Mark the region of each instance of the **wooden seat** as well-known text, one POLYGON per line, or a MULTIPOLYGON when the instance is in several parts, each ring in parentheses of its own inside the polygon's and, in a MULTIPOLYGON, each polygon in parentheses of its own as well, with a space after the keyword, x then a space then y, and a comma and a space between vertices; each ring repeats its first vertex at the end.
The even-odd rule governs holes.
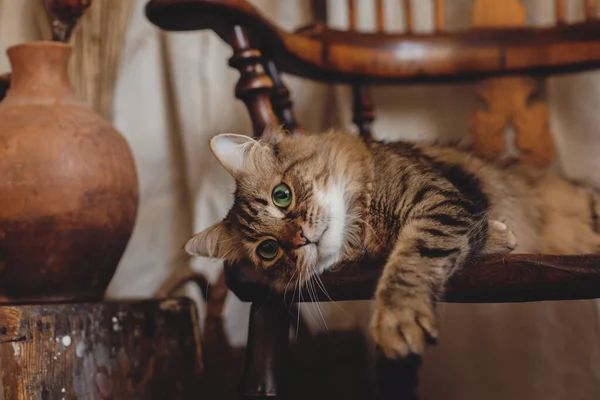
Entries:
MULTIPOLYGON (((396 84, 480 80, 479 95, 488 106, 488 110, 474 110, 469 121, 474 150, 483 157, 495 158, 507 148, 501 130, 513 122, 517 134, 516 145, 523 153, 522 161, 546 166, 554 156, 554 146, 548 130, 547 110, 542 102, 530 102, 540 78, 552 74, 581 71, 600 67, 600 22, 596 18, 595 1, 585 0, 585 22, 565 24, 564 0, 555 0, 557 26, 538 28, 525 27, 525 8, 518 0, 474 1, 473 29, 454 32, 444 32, 444 0, 436 0, 434 10, 435 32, 415 35, 412 31, 410 1, 406 1, 406 33, 390 34, 384 32, 382 0, 375 1, 377 33, 356 32, 357 2, 349 0, 349 31, 326 28, 324 2, 313 1, 316 22, 293 33, 284 31, 267 20, 245 0, 150 0, 145 12, 150 21, 161 28, 172 31, 211 29, 230 45, 234 52, 228 64, 241 72, 235 91, 236 97, 244 101, 251 116, 255 136, 260 136, 266 126, 273 123, 282 123, 288 130, 304 132, 293 113, 289 92, 280 77, 280 71, 320 81, 351 84, 354 89, 354 120, 362 136, 369 136, 374 115, 368 89, 371 84, 396 84)), ((563 256, 514 254, 500 257, 487 257, 473 263, 451 279, 445 301, 456 302, 512 302, 600 298, 600 255, 563 256)), ((272 294, 262 276, 243 264, 226 266, 227 285, 241 300, 253 303, 251 314, 245 373, 241 390, 247 398, 282 398, 282 373, 289 328, 288 316, 280 305, 283 299, 272 294)), ((345 265, 321 276, 328 294, 306 294, 301 298, 312 301, 371 299, 383 263, 379 260, 365 260, 359 264, 345 265)), ((415 374, 407 373, 406 379, 395 386, 407 398, 415 398, 415 374)), ((292 292, 284 296, 292 300, 292 292)))

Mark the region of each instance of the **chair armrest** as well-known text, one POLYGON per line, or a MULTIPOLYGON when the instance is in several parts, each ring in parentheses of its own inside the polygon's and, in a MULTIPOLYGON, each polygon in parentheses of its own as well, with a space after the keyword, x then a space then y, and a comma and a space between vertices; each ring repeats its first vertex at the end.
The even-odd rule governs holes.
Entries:
MULTIPOLYGON (((445 302, 473 303, 529 302, 538 301, 587 299, 600 298, 600 255, 557 256, 549 255, 516 254, 512 255, 484 257, 466 266, 453 277, 448 284, 445 302)), ((365 260, 359 263, 340 265, 320 276, 327 294, 317 286, 316 300, 305 290, 302 295, 303 301, 338 301, 371 299, 383 265, 379 260, 365 260)), ((243 301, 257 301, 273 294, 262 274, 243 264, 226 266, 226 276, 228 287, 243 301)), ((283 295, 287 302, 299 301, 298 294, 294 294, 292 289, 283 295)))

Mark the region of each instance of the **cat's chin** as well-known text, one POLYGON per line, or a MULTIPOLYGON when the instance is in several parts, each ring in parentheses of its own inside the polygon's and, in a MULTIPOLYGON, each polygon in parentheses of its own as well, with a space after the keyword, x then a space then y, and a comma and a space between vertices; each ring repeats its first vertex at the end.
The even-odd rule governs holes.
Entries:
POLYGON ((333 265, 339 259, 343 244, 341 239, 341 235, 336 235, 336 232, 343 230, 330 226, 325 231, 318 244, 317 249, 317 261, 314 270, 317 273, 321 273, 333 265))

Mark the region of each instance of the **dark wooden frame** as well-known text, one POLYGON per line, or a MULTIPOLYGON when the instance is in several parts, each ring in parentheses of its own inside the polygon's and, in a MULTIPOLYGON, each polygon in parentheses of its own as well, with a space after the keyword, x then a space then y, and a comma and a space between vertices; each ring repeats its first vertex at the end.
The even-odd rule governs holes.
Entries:
MULTIPOLYGON (((283 124, 290 130, 303 131, 294 116, 289 93, 280 77, 280 71, 307 78, 334 83, 348 83, 354 86, 354 120, 362 136, 369 136, 374 115, 367 84, 386 84, 435 83, 519 74, 539 76, 600 68, 600 22, 592 19, 573 25, 562 24, 549 28, 478 29, 461 32, 414 35, 367 34, 332 30, 318 23, 291 33, 283 31, 268 21, 244 0, 150 0, 146 8, 146 15, 151 22, 164 29, 172 31, 212 29, 234 49, 229 64, 241 72, 234 94, 245 103, 252 119, 254 136, 260 136, 268 124, 283 124), (420 50, 417 55, 409 49, 417 46, 420 50)), ((475 260, 450 280, 445 302, 519 302, 600 298, 600 255, 564 256, 516 254, 475 260)), ((289 322, 281 304, 282 298, 271 293, 261 275, 241 264, 226 266, 227 285, 241 300, 252 303, 246 367, 242 388, 244 398, 282 398, 284 389, 280 380, 285 361, 285 349, 288 342, 289 322)), ((328 293, 318 295, 318 301, 371 299, 382 265, 381 260, 365 260, 361 263, 345 265, 324 274, 322 278, 328 293)), ((395 366, 407 373, 396 387, 401 389, 400 398, 415 398, 417 360, 395 366)))

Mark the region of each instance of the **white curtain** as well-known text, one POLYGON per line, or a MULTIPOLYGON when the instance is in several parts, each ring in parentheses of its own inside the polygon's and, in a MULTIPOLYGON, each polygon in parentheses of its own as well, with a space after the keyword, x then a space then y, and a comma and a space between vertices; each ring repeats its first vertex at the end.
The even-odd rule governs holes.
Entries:
MULTIPOLYGON (((181 246, 193 231, 198 231, 223 218, 231 203, 233 182, 210 153, 207 145, 209 137, 222 132, 251 133, 250 121, 242 104, 232 96, 237 73, 226 66, 232 51, 212 32, 162 34, 145 19, 143 12, 144 0, 129 0, 136 2, 122 58, 115 96, 114 123, 131 143, 140 177, 141 203, 134 235, 109 291, 112 297, 143 297, 151 295, 181 260, 181 246)), ((423 399, 552 400, 597 399, 600 392, 600 332, 598 306, 592 301, 497 305, 440 305, 442 339, 426 356, 421 385, 423 399)), ((412 140, 463 137, 467 131, 466 117, 474 104, 475 87, 469 84, 459 85, 376 88, 373 92, 377 115, 375 130, 378 137, 412 140)), ((595 108, 600 99, 600 72, 585 73, 548 80, 548 100, 552 116, 551 125, 559 150, 559 162, 566 175, 600 185, 596 155, 600 149, 600 115, 595 108)), ((334 125, 354 130, 350 123, 350 96, 347 87, 333 87, 285 76, 285 80, 292 92, 297 117, 311 131, 334 125)), ((0 43, 3 47, 38 36, 31 10, 33 1, 0 0, 0 43)), ((280 26, 291 30, 310 20, 309 0, 255 0, 251 2, 280 26)), ((370 302, 350 302, 323 306, 330 329, 366 329, 370 302)), ((227 336, 232 344, 241 347, 245 343, 249 307, 230 294, 225 310, 227 336)), ((471 0, 447 1, 450 29, 468 26, 471 0)), ((552 0, 530 0, 531 23, 539 25, 553 22, 552 0)), ((431 30, 431 0, 416 2, 417 31, 431 30)), ((342 27, 348 16, 344 0, 330 0, 330 24, 342 27)), ((398 1, 391 1, 385 16, 395 30, 401 29, 402 11, 398 1)), ((193 267, 215 280, 221 264, 195 258, 193 267)), ((363 0, 360 14, 360 28, 371 29, 373 0, 363 0)), ((314 332, 322 329, 313 306, 304 306, 302 312, 314 332)), ((571 0, 569 19, 582 18, 577 9, 584 1, 571 0)), ((10 69, 4 55, 0 57, 0 73, 10 69)))

